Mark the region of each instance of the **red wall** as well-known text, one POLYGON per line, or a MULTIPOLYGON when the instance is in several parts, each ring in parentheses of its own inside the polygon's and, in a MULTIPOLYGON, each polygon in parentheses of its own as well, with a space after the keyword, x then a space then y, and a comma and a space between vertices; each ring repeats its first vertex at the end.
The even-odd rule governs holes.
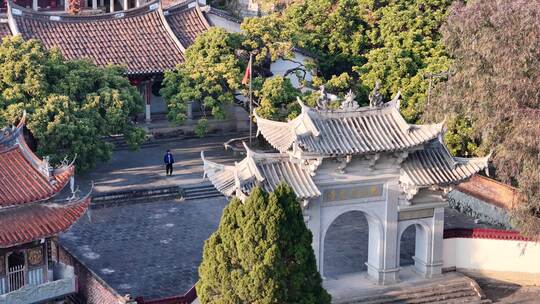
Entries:
POLYGON ((74 267, 77 278, 78 291, 79 295, 83 297, 86 300, 87 304, 122 303, 126 303, 125 299, 119 295, 110 287, 89 270, 61 247, 59 245, 59 260, 63 263, 74 267))

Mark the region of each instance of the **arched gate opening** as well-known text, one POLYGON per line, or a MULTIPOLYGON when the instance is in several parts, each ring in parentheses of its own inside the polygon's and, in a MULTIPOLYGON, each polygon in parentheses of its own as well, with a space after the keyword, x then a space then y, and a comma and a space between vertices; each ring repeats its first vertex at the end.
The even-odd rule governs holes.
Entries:
POLYGON ((365 264, 368 260, 369 238, 369 227, 367 219, 363 212, 359 211, 348 211, 335 219, 327 230, 324 240, 323 269, 323 276, 328 277, 351 273, 362 272, 368 270, 365 264))

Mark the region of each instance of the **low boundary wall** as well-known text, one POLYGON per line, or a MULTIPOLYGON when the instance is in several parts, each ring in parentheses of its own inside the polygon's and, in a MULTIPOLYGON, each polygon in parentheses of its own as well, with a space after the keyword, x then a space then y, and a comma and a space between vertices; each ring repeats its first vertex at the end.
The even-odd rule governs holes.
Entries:
POLYGON ((540 244, 532 241, 516 232, 492 229, 450 229, 444 231, 443 254, 443 268, 451 268, 478 276, 483 276, 524 285, 540 285, 540 244))

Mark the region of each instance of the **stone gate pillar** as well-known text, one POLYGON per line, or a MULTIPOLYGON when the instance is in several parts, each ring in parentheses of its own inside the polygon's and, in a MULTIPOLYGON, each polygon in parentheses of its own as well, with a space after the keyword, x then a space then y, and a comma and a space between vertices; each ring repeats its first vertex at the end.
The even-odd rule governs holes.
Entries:
MULTIPOLYGON (((380 257, 377 265, 373 263, 374 259, 369 259, 367 264, 369 276, 378 284, 385 285, 396 283, 399 279, 399 265, 397 265, 397 257, 396 255, 399 241, 398 236, 398 229, 397 225, 398 221, 398 205, 399 185, 397 181, 389 181, 387 184, 387 195, 384 213, 386 213, 382 219, 382 228, 381 235, 378 236, 381 242, 381 247, 378 253, 380 257)), ((370 256, 374 247, 370 234, 370 256)))

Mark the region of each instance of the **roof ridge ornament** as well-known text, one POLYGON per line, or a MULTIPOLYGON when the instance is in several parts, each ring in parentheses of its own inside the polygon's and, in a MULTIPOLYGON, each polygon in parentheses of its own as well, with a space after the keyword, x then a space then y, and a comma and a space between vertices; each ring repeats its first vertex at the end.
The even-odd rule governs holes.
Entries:
POLYGON ((386 106, 391 107, 393 106, 394 107, 399 111, 400 110, 401 96, 401 92, 399 89, 398 91, 395 95, 390 101, 386 103, 386 106))
POLYGON ((357 110, 360 108, 358 104, 355 100, 356 96, 352 90, 351 88, 348 93, 346 95, 344 99, 341 104, 340 108, 344 110, 353 110, 351 111, 357 110))
POLYGON ((319 96, 317 100, 317 105, 318 109, 323 110, 327 110, 328 108, 328 95, 325 89, 325 87, 326 86, 322 85, 319 88, 319 96))
POLYGON ((378 79, 375 84, 375 86, 371 94, 369 95, 370 107, 379 107, 383 105, 383 97, 380 93, 379 91, 380 87, 380 82, 378 79))

